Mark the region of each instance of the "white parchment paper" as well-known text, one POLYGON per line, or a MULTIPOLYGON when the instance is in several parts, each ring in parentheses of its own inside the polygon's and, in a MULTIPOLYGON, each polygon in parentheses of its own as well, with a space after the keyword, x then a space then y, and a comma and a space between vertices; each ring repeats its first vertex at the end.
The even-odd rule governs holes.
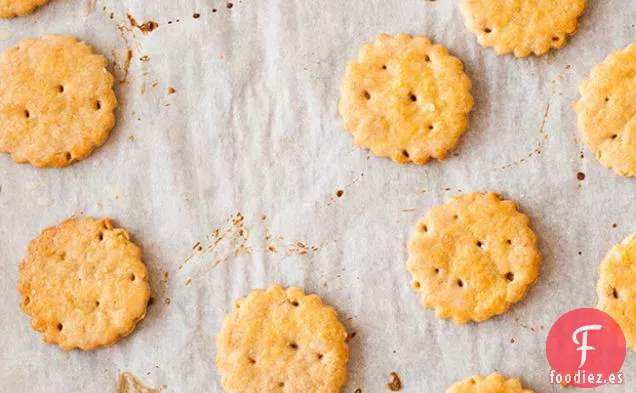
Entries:
MULTIPOLYGON (((0 22, 2 51, 24 38, 51 33, 76 35, 107 56, 119 81, 117 123, 106 145, 86 160, 69 168, 40 170, 12 163, 5 154, 0 158, 0 392, 114 392, 118 371, 131 371, 149 386, 164 386, 164 392, 223 392, 214 363, 214 338, 235 299, 253 288, 277 284, 300 286, 336 307, 348 330, 357 334, 350 342, 350 380, 343 392, 384 392, 392 370, 400 375, 405 393, 442 392, 453 383, 476 373, 500 372, 519 377, 535 392, 557 392, 561 388, 549 384, 544 342, 552 322, 571 308, 596 306, 597 267, 608 249, 636 230, 636 178, 621 178, 601 166, 580 141, 571 102, 577 98, 579 82, 611 51, 621 50, 636 39, 636 5, 633 0, 590 0, 579 31, 565 47, 540 58, 497 57, 492 50, 481 48, 465 27, 456 0, 347 0, 234 0, 232 9, 224 1, 53 0, 30 16, 0 22), (141 246, 151 274, 154 303, 133 334, 109 348, 88 352, 64 353, 55 346, 44 345, 20 309, 17 291, 18 265, 30 240, 43 229, 71 216, 112 216, 141 246), (354 147, 338 116, 339 85, 347 62, 363 43, 382 33, 403 32, 429 36, 463 60, 472 82, 475 105, 470 124, 457 149, 445 162, 403 167, 354 147), (505 314, 481 324, 461 326, 438 321, 433 312, 420 307, 404 266, 407 240, 417 219, 434 205, 462 192, 495 190, 518 202, 539 237, 543 261, 540 280, 525 300, 505 314), (147 34, 129 24, 128 13, 140 24, 154 20, 160 27, 147 34), (130 65, 126 67, 128 49, 132 50, 130 65)), ((600 392, 634 392, 636 385, 636 356, 629 352, 623 369, 625 384, 594 389, 600 392)))

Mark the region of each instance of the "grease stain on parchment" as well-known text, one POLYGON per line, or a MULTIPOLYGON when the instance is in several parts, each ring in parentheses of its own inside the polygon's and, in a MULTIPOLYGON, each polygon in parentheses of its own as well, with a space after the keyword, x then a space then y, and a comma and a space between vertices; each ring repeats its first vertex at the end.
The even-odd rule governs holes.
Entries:
POLYGON ((204 239, 195 243, 192 247, 192 251, 177 269, 180 274, 186 270, 188 271, 187 277, 184 283, 185 286, 190 286, 194 276, 207 273, 221 264, 245 255, 251 255, 256 252, 274 254, 282 257, 312 255, 328 244, 326 243, 315 245, 300 241, 287 241, 284 236, 272 234, 271 229, 266 227, 267 215, 262 215, 251 222, 247 225, 245 216, 238 212, 226 219, 224 224, 216 228, 206 235, 204 239))
POLYGON ((391 372, 390 375, 392 379, 392 381, 391 381, 386 385, 389 390, 394 391, 398 391, 402 390, 402 383, 400 378, 397 372, 391 372))
POLYGON ((163 389, 164 385, 159 389, 150 388, 146 386, 137 378, 133 374, 129 372, 124 372, 119 375, 117 386, 116 393, 160 393, 163 389))

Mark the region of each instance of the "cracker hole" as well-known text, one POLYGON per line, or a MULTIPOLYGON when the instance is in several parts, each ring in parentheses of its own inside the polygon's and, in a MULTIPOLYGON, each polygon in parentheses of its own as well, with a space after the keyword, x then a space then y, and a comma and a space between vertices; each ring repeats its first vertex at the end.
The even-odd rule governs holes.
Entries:
POLYGON ((512 240, 511 239, 507 239, 506 242, 509 246, 510 245, 512 244, 512 240))
POLYGON ((463 287, 464 285, 463 281, 460 279, 457 280, 457 284, 459 287, 463 287))
POLYGON ((410 156, 408 151, 407 150, 403 150, 402 153, 404 157, 409 158, 410 156))
POLYGON ((289 347, 295 350, 298 349, 298 345, 295 343, 291 343, 290 342, 289 347))
POLYGON ((469 381, 470 384, 473 385, 477 382, 475 380, 474 378, 470 378, 469 381))
POLYGON ((369 92, 368 91, 364 91, 363 94, 365 98, 365 99, 370 100, 371 96, 369 92))
POLYGON ((440 273, 440 269, 439 268, 435 268, 434 270, 435 274, 439 274, 440 273))
POLYGON ((613 140, 617 139, 618 135, 617 134, 613 134, 611 138, 613 139, 611 140, 613 140))
POLYGON ((491 33, 492 31, 492 29, 488 27, 487 26, 484 30, 485 33, 491 33))
POLYGON ((61 93, 64 93, 65 89, 63 85, 59 85, 58 87, 58 91, 61 93))
POLYGON ((284 382, 280 382, 279 381, 278 386, 282 388, 283 386, 284 388, 285 384, 284 382))
POLYGON ((70 152, 66 152, 65 154, 65 158, 68 162, 69 161, 72 159, 72 154, 70 152))
POLYGON ((428 232, 428 228, 426 224, 422 224, 420 227, 420 230, 423 232, 428 232))
POLYGON ((553 42, 554 40, 555 42, 560 40, 560 37, 556 36, 553 36, 552 38, 553 42))
POLYGON ((616 299, 620 298, 619 297, 618 292, 616 288, 613 288, 613 297, 616 299))
POLYGON ((30 118, 30 114, 29 110, 25 109, 24 114, 27 119, 30 118))
POLYGON ((99 307, 100 306, 100 302, 98 301, 95 302, 96 307, 99 307))
POLYGON ((416 290, 421 288, 421 285, 419 281, 413 281, 412 285, 415 290, 416 288, 416 290))
POLYGON ((98 236, 98 240, 101 241, 105 240, 104 239, 104 235, 101 231, 98 236))
POLYGON ((256 360, 254 358, 250 357, 249 356, 248 360, 250 364, 255 364, 256 362, 256 360))
POLYGON ((383 70, 386 70, 387 68, 386 64, 385 66, 384 64, 382 67, 383 70))
POLYGON ((136 282, 136 276, 133 272, 130 277, 130 280, 134 282, 135 280, 136 282))
POLYGON ((317 354, 318 359, 321 360, 322 360, 324 356, 322 355, 324 354, 317 354))
POLYGON ((507 281, 511 282, 514 281, 514 273, 510 272, 508 272, 505 276, 507 280, 507 281))
POLYGON ((484 248, 484 244, 480 241, 477 241, 476 245, 481 248, 484 248))
POLYGON ((605 97, 604 101, 607 102, 609 102, 610 98, 609 97, 605 97))
POLYGON ((434 124, 433 126, 432 124, 428 126, 428 129, 432 131, 434 128, 434 124))
POLYGON ((99 110, 102 108, 102 104, 101 101, 97 100, 95 104, 95 108, 98 110, 99 110))
POLYGON ((430 56, 429 55, 425 55, 425 58, 424 58, 426 62, 430 62, 431 60, 430 56))
POLYGON ((416 102, 417 100, 417 95, 416 97, 413 93, 409 93, 409 98, 412 102, 416 102))
POLYGON ((29 296, 26 296, 23 303, 25 305, 23 306, 28 306, 30 304, 31 300, 29 296))
POLYGON ((291 301, 290 300, 291 305, 295 307, 298 307, 299 306, 299 302, 295 300, 291 301))
POLYGON ((62 323, 58 323, 57 328, 58 331, 62 331, 63 329, 63 325, 62 323))
POLYGON ((454 216, 453 214, 453 219, 457 220, 459 217, 456 213, 454 216))

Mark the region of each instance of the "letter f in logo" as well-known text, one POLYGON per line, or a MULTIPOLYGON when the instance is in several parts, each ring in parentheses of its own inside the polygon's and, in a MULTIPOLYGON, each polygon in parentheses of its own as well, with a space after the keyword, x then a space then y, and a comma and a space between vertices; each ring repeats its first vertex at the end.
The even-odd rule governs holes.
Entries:
POLYGON ((580 369, 586 362, 587 352, 589 350, 595 350, 596 348, 588 345, 588 330, 601 330, 602 325, 587 325, 579 328, 580 329, 575 330, 572 336, 572 341, 576 344, 581 346, 577 348, 577 351, 581 351, 581 362, 578 368, 580 369), (582 339, 580 343, 577 337, 578 334, 582 332, 582 339))

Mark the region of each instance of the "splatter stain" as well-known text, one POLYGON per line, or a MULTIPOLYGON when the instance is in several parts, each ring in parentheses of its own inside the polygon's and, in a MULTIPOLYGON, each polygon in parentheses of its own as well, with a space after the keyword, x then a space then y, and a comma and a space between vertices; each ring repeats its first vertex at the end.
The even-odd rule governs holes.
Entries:
POLYGON ((394 391, 400 391, 402 388, 402 383, 399 376, 396 372, 391 372, 390 375, 392 377, 392 381, 390 382, 386 385, 389 390, 394 391))
POLYGON ((116 392, 119 393, 160 393, 157 389, 150 388, 141 383, 134 375, 129 372, 124 372, 119 375, 116 392))
POLYGON ((150 57, 146 55, 143 56, 138 59, 142 62, 146 62, 150 61, 150 57))
POLYGON ((336 192, 336 196, 340 198, 341 197, 344 195, 344 191, 343 190, 339 190, 336 192))
POLYGON ((576 176, 579 181, 581 181, 585 180, 586 176, 585 173, 581 172, 578 172, 576 176))
POLYGON ((615 222, 613 225, 612 223, 612 228, 617 228, 618 226, 615 222))
POLYGON ((153 21, 146 21, 141 24, 142 25, 138 24, 134 17, 127 13, 127 17, 131 26, 134 27, 138 28, 143 34, 147 34, 150 33, 159 27, 159 24, 153 21))
POLYGON ((327 244, 313 245, 300 241, 288 242, 282 235, 274 236, 269 229, 263 226, 264 214, 256 221, 255 236, 252 235, 253 228, 247 225, 245 217, 240 213, 230 215, 223 225, 206 235, 205 240, 197 242, 192 246, 192 252, 177 269, 181 273, 187 266, 192 265, 188 273, 190 281, 195 275, 205 274, 225 262, 243 255, 250 255, 254 252, 270 253, 285 256, 301 256, 317 252, 327 244), (203 265, 205 271, 193 273, 192 269, 198 268, 203 265), (253 241, 251 237, 257 237, 259 241, 253 241))
POLYGON ((193 16, 194 19, 199 19, 201 15, 198 13, 194 13, 193 16))
POLYGON ((227 3, 226 7, 229 9, 233 8, 234 4, 230 2, 231 3, 227 3))
POLYGON ((517 341, 513 338, 511 338, 510 341, 511 344, 513 344, 517 341))

